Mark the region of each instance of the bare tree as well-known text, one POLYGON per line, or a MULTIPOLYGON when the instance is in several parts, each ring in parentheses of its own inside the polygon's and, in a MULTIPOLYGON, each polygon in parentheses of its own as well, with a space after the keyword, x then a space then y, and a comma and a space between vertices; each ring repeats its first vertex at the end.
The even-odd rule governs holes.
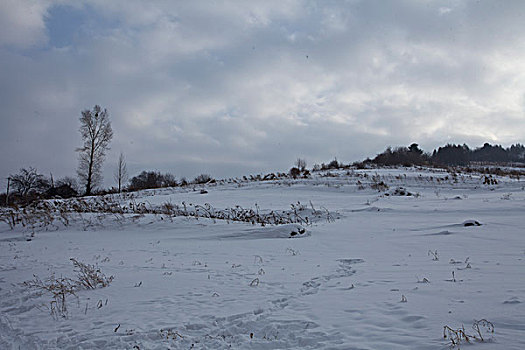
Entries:
POLYGON ((19 173, 14 175, 10 175, 10 181, 15 189, 20 195, 25 196, 32 191, 36 190, 45 189, 47 182, 43 175, 39 174, 35 168, 29 167, 28 169, 22 168, 19 173))
POLYGON ((127 168, 124 156, 124 155, 121 151, 118 161, 117 165, 117 169, 114 174, 114 178, 116 182, 117 180, 118 186, 118 192, 120 193, 122 188, 122 184, 128 180, 128 175, 127 168))
POLYGON ((77 174, 82 185, 85 186, 85 194, 90 195, 93 189, 102 182, 102 175, 101 170, 106 151, 109 149, 109 144, 113 136, 109 115, 106 109, 102 110, 99 105, 95 105, 92 111, 88 110, 82 111, 80 119, 81 125, 79 130, 81 134, 84 143, 83 147, 76 149, 79 153, 79 165, 77 170, 77 174))
POLYGON ((296 167, 300 170, 303 171, 307 168, 306 167, 307 164, 305 159, 298 158, 295 163, 296 167))

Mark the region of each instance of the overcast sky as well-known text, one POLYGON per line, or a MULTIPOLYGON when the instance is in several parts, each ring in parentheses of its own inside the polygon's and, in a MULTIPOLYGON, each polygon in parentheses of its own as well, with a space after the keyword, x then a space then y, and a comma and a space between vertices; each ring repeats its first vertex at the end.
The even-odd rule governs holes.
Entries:
POLYGON ((80 112, 97 104, 108 109, 115 134, 104 167, 105 186, 111 186, 119 152, 125 153, 131 176, 143 170, 157 170, 191 178, 204 172, 220 178, 289 169, 297 157, 303 157, 311 165, 335 158, 346 163, 375 155, 387 146, 408 145, 414 141, 427 151, 449 142, 466 143, 475 148, 486 142, 508 145, 525 140, 525 1, 217 1, 171 1, 95 0, 88 1, 4 0, 0 2, 0 183, 5 188, 5 177, 23 167, 33 166, 46 175, 52 172, 55 178, 75 174, 78 159, 74 149, 82 144, 78 130, 80 112))

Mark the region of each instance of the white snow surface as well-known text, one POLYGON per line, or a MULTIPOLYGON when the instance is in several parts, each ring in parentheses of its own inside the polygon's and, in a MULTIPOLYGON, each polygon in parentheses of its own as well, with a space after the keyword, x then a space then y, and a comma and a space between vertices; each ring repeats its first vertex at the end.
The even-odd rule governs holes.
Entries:
MULTIPOLYGON (((31 230, 0 223, 0 349, 403 349, 450 349, 452 342, 442 337, 445 324, 456 330, 464 325, 466 333, 475 334, 471 326, 475 320, 485 319, 493 323, 496 332, 484 336, 485 342, 474 341, 461 347, 476 349, 525 349, 525 181, 501 177, 496 185, 484 185, 481 175, 452 175, 442 171, 408 168, 400 168, 317 173, 311 179, 205 185, 208 194, 200 194, 201 187, 152 190, 136 193, 133 200, 151 205, 189 203, 210 205, 219 210, 239 206, 264 210, 284 210, 299 202, 307 207, 304 213, 319 212, 321 218, 312 224, 260 225, 203 218, 175 217, 148 214, 117 219, 110 215, 97 219, 97 225, 86 225, 85 220, 72 220, 68 226, 49 226, 36 232, 29 242, 31 230), (43 280, 51 276, 76 277, 70 258, 95 265, 105 274, 115 278, 108 287, 80 291, 66 299, 67 317, 52 317, 49 309, 52 296, 48 291, 39 293, 23 284, 35 275, 43 280), (370 188, 370 184, 383 180, 389 187, 384 193, 370 188), (403 196, 392 194, 400 186, 413 195, 403 196)), ((125 206, 130 197, 112 196, 125 206)))

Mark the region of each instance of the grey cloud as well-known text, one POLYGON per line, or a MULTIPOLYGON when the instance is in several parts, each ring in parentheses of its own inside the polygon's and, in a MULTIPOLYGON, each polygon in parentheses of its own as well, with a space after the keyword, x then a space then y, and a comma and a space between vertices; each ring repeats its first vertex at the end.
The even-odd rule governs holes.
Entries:
MULTIPOLYGON (((525 71, 522 20, 525 9, 523 2, 421 1, 306 1, 272 2, 193 2, 91 1, 81 8, 91 23, 70 45, 60 48, 37 46, 48 41, 36 34, 35 40, 19 39, 19 47, 35 46, 32 51, 13 49, 14 36, 0 42, 2 125, 0 147, 13 151, 1 153, 1 178, 23 166, 33 165, 45 172, 54 171, 64 175, 74 173, 76 165, 75 147, 79 145, 78 120, 81 110, 99 103, 110 111, 115 135, 105 168, 106 185, 111 185, 113 166, 120 151, 125 152, 132 174, 148 168, 190 177, 204 171, 217 176, 233 176, 245 173, 287 169, 299 155, 310 163, 328 161, 335 156, 344 161, 357 160, 381 151, 386 147, 419 142, 427 151, 446 142, 479 144, 486 141, 508 144, 523 141, 525 121, 524 115, 525 71)), ((14 26, 0 21, 0 26, 14 26)))

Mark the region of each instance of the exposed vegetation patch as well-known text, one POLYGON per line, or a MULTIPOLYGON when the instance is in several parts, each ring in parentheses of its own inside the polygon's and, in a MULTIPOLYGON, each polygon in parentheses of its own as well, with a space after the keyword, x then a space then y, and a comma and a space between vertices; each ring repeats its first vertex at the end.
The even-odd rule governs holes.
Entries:
POLYGON ((46 305, 49 309, 52 316, 56 319, 63 318, 67 318, 69 313, 66 301, 69 296, 77 297, 77 292, 81 290, 86 290, 107 287, 114 280, 113 276, 108 277, 96 266, 83 263, 73 258, 70 258, 73 264, 77 275, 76 279, 65 277, 57 277, 53 274, 42 281, 38 276, 34 275, 32 280, 23 282, 23 285, 28 288, 40 292, 47 292, 51 293, 53 299, 46 305))
POLYGON ((478 341, 483 342, 487 340, 487 337, 493 334, 495 329, 493 323, 485 319, 474 321, 472 327, 476 334, 471 335, 466 333, 464 326, 460 328, 454 329, 446 325, 444 326, 443 333, 444 338, 450 340, 451 346, 459 349, 461 343, 470 343, 474 341, 478 341))
POLYGON ((290 205, 290 210, 262 210, 256 203, 254 208, 245 208, 238 205, 230 208, 218 209, 207 203, 203 205, 183 202, 179 204, 167 202, 156 206, 146 202, 136 202, 133 197, 126 204, 122 204, 109 195, 89 198, 78 198, 67 200, 45 201, 35 202, 23 208, 12 207, 8 208, 0 208, 0 222, 4 222, 12 229, 19 226, 29 230, 33 235, 35 231, 46 229, 57 229, 61 226, 68 226, 73 222, 81 222, 86 227, 102 225, 104 220, 109 218, 120 222, 148 214, 153 215, 160 220, 178 217, 203 218, 214 220, 223 220, 227 222, 245 222, 260 226, 271 225, 295 224, 308 225, 315 221, 322 220, 333 221, 333 216, 327 209, 319 210, 309 208, 299 202, 290 205))

